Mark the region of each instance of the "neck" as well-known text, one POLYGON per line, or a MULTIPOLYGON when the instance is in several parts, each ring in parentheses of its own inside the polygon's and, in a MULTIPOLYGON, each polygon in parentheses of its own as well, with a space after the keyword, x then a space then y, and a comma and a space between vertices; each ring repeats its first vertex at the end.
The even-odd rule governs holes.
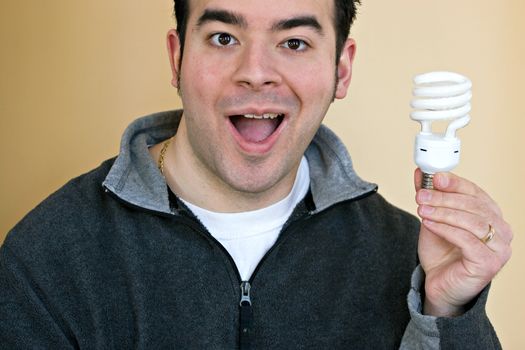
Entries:
MULTIPOLYGON (((264 191, 256 192, 239 191, 233 188, 226 183, 202 162, 198 158, 193 151, 187 137, 185 120, 183 116, 176 135, 168 146, 164 155, 164 161, 163 174, 170 189, 179 197, 197 206, 210 211, 228 213, 244 212, 260 209, 271 205, 286 197, 292 189, 298 169, 299 162, 294 168, 290 175, 283 179, 279 183, 264 191)), ((150 153, 158 161, 163 142, 151 148, 150 153)))

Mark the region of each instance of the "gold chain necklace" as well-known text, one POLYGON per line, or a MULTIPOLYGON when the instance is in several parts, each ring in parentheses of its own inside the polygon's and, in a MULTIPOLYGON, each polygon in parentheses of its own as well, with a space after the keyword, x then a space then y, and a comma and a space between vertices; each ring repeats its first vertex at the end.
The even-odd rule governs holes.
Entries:
POLYGON ((164 175, 163 171, 164 167, 164 161, 165 155, 167 151, 169 145, 172 139, 172 137, 170 138, 164 142, 162 147, 160 153, 157 165, 162 175, 164 175))

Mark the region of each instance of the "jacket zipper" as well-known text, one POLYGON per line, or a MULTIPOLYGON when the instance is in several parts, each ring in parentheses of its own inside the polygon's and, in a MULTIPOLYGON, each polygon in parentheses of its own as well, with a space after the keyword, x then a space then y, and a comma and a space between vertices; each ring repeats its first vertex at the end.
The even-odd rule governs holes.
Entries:
POLYGON ((240 286, 241 291, 240 310, 240 335, 239 344, 241 349, 249 349, 251 344, 251 336, 253 315, 252 310, 252 305, 250 296, 251 284, 247 281, 243 281, 240 286))
MULTIPOLYGON (((285 233, 291 225, 291 222, 285 225, 274 245, 269 249, 257 265, 254 271, 248 281, 243 281, 237 268, 235 262, 229 253, 220 242, 207 231, 200 223, 196 222, 193 218, 186 215, 179 216, 187 221, 190 226, 200 234, 210 241, 222 251, 229 261, 240 283, 239 319, 239 348, 243 350, 251 348, 251 335, 253 332, 253 312, 251 294, 252 285, 255 277, 261 266, 276 247, 279 246, 286 237, 285 233)), ((293 221, 296 222, 310 216, 303 216, 293 221)))

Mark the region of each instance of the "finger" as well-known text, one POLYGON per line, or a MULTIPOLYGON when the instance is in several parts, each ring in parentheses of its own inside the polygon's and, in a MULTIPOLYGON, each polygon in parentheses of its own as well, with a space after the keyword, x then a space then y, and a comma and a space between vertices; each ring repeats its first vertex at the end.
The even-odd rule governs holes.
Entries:
POLYGON ((434 190, 421 189, 421 184, 423 176, 421 169, 417 168, 414 173, 414 183, 417 191, 416 196, 416 200, 419 205, 424 204, 436 207, 447 207, 453 209, 457 209, 475 214, 485 218, 497 230, 498 234, 506 243, 511 244, 513 237, 512 228, 503 218, 502 211, 495 201, 485 192, 479 187, 473 183, 452 173, 439 173, 434 175, 434 190))
POLYGON ((480 198, 493 202, 492 198, 484 191, 478 186, 472 182, 464 178, 458 176, 452 173, 438 173, 434 175, 433 181, 434 187, 437 190, 450 193, 458 193, 467 194, 475 197, 480 198))
MULTIPOLYGON (((455 207, 460 208, 478 213, 484 213, 484 215, 490 215, 493 217, 502 217, 502 213, 501 210, 495 201, 484 191, 478 186, 470 181, 467 180, 452 173, 436 173, 433 180, 434 188, 438 194, 436 198, 441 198, 439 193, 455 193, 460 194, 469 195, 473 198, 464 197, 444 196, 442 198, 452 199, 446 203, 436 203, 436 205, 444 205, 450 207, 455 207)), ((414 177, 420 180, 422 175, 420 170, 414 177)))
POLYGON ((498 232, 499 240, 503 244, 509 244, 512 239, 511 231, 503 229, 499 231, 496 231, 498 227, 504 227, 505 225, 501 223, 501 220, 489 220, 486 216, 482 216, 465 211, 462 211, 448 208, 438 207, 434 207, 426 205, 420 205, 418 209, 418 213, 423 219, 427 219, 435 222, 442 223, 459 228, 472 234, 478 239, 481 240, 488 236, 491 228, 497 232, 498 232))
MULTIPOLYGON (((451 193, 461 193, 492 200, 481 188, 472 182, 466 179, 449 172, 445 173, 436 173, 433 177, 433 185, 435 190, 438 190, 451 193)), ((414 183, 416 191, 419 191, 422 187, 423 172, 418 167, 414 173, 414 183)))
MULTIPOLYGON (((506 243, 511 242, 513 237, 512 230, 508 224, 503 220, 501 211, 498 205, 488 196, 480 198, 468 194, 444 192, 437 190, 430 190, 422 189, 416 193, 416 202, 420 205, 431 206, 437 208, 447 208, 459 211, 459 212, 450 216, 452 221, 448 221, 449 224, 453 224, 453 222, 465 222, 461 216, 461 212, 466 212, 477 215, 486 220, 480 220, 478 225, 483 225, 487 228, 489 223, 496 228, 506 243)), ((439 221, 439 218, 429 218, 439 221)), ((464 229, 470 229, 467 227, 463 226, 464 229)), ((443 212, 447 214, 452 212, 443 212)))
POLYGON ((486 235, 481 238, 480 241, 481 242, 490 249, 498 254, 501 258, 504 263, 509 260, 512 252, 510 241, 506 241, 501 233, 496 229, 490 225, 486 235))
POLYGON ((446 224, 424 219, 421 223, 431 232, 442 238, 451 244, 459 248, 463 256, 470 265, 470 269, 475 269, 478 271, 469 271, 472 273, 493 277, 503 266, 509 260, 511 253, 510 245, 503 243, 496 235, 490 243, 490 246, 482 242, 475 236, 471 233, 460 228, 446 224))
POLYGON ((423 176, 422 172, 420 168, 416 168, 414 172, 414 184, 416 191, 418 191, 422 188, 421 183, 422 185, 422 180, 423 176))
POLYGON ((421 205, 421 204, 430 205, 436 207, 443 207, 466 211, 486 217, 493 223, 501 214, 500 209, 494 201, 486 198, 480 198, 470 195, 458 193, 452 193, 422 189, 416 193, 416 202, 421 205))
MULTIPOLYGON (((433 181, 434 189, 443 191, 448 192, 452 192, 468 194, 475 196, 479 194, 479 195, 488 196, 484 191, 472 182, 464 178, 458 176, 453 173, 449 172, 445 173, 443 172, 434 174, 433 181)), ((421 185, 423 177, 423 173, 420 168, 417 168, 414 173, 414 183, 416 190, 421 189, 421 185)))

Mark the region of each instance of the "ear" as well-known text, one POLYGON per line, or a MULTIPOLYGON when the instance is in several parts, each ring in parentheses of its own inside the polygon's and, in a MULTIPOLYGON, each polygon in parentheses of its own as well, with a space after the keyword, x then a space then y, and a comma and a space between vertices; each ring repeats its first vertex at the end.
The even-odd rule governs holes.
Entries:
POLYGON ((178 32, 174 29, 170 29, 167 34, 167 45, 169 56, 170 64, 172 72, 172 78, 171 83, 175 88, 179 88, 179 83, 180 51, 180 42, 178 32))
POLYGON ((349 87, 352 75, 352 67, 356 50, 356 44, 354 40, 350 38, 348 38, 344 45, 338 62, 337 71, 337 75, 338 79, 335 94, 335 98, 340 99, 344 98, 346 96, 348 88, 349 87))

